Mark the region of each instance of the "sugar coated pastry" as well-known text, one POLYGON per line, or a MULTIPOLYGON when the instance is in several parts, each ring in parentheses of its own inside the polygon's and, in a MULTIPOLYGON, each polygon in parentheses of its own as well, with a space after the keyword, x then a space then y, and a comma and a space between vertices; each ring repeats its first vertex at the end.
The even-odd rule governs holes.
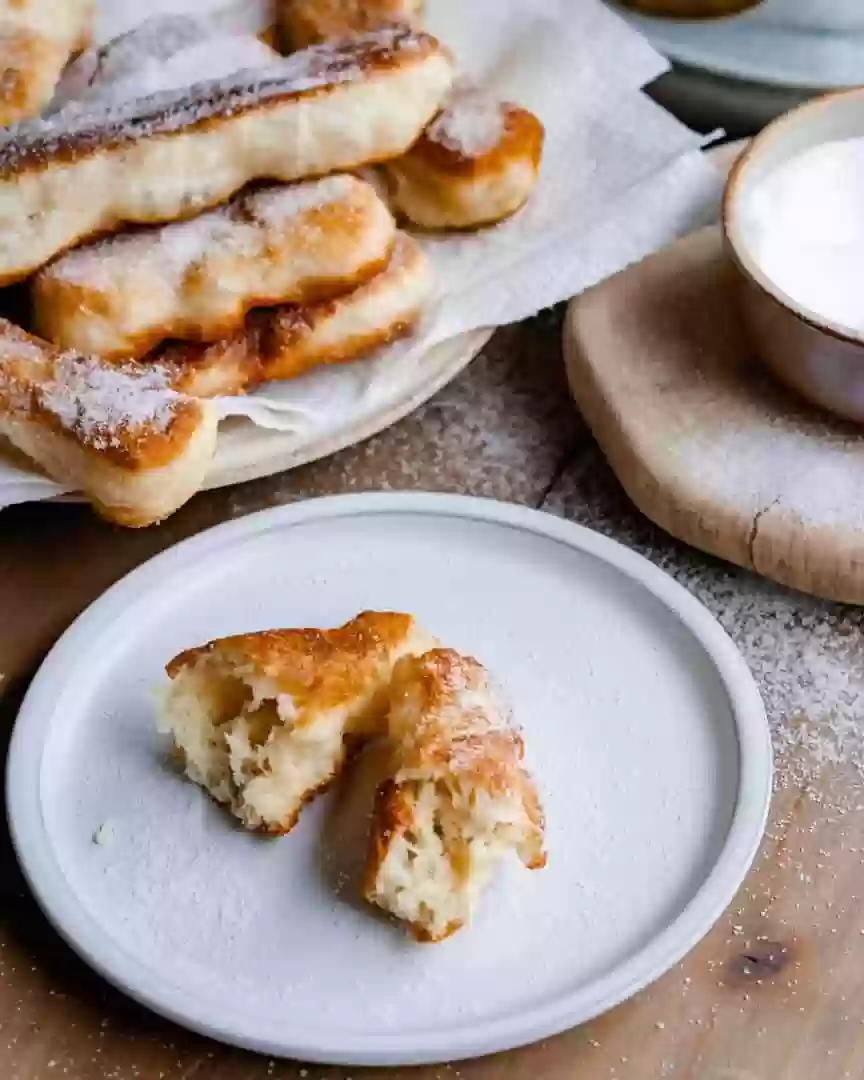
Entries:
POLYGON ((71 55, 85 46, 90 34, 96 0, 0 0, 0 124, 7 124, 38 115, 51 99, 60 76, 71 55))
POLYGON ((202 18, 187 14, 154 15, 127 32, 99 47, 86 50, 67 68, 57 86, 49 109, 55 112, 62 107, 91 108, 97 102, 114 105, 157 93, 189 87, 204 80, 220 79, 242 70, 266 66, 278 61, 280 55, 251 32, 228 31, 212 18, 202 18))
POLYGON ((158 726, 171 735, 190 779, 205 788, 217 801, 227 804, 246 827, 278 835, 292 830, 304 805, 338 776, 352 750, 385 728, 392 671, 399 658, 429 649, 431 640, 408 614, 367 612, 335 630, 304 629, 277 630, 224 639, 180 654, 166 666, 171 681, 158 726))
POLYGON ((532 113, 515 105, 500 102, 475 87, 459 87, 446 107, 407 154, 387 166, 394 208, 410 222, 425 229, 471 229, 501 221, 521 208, 531 195, 537 182, 545 133, 542 124, 532 113))
POLYGON ((245 329, 229 337, 210 344, 198 344, 186 342, 169 342, 154 351, 144 361, 162 370, 169 385, 178 392, 193 397, 208 399, 216 397, 242 395, 258 387, 264 380, 263 368, 252 336, 245 329))
POLYGON ((122 223, 160 223, 190 216, 227 199, 249 181, 259 178, 293 181, 384 161, 404 153, 439 109, 452 84, 453 64, 446 50, 430 35, 404 28, 387 28, 346 41, 308 49, 261 69, 95 111, 63 110, 47 121, 16 125, 0 133, 0 284, 24 279, 60 252, 98 233, 114 230, 122 223))
POLYGON ((423 13, 424 5, 423 0, 278 0, 278 10, 284 39, 289 48, 302 48, 352 34, 363 33, 384 25, 396 23, 418 23, 423 13))
POLYGON ((172 387, 191 396, 207 397, 242 394, 269 380, 289 380, 322 365, 346 363, 360 358, 408 333, 420 318, 433 291, 434 281, 430 263, 417 242, 400 232, 387 267, 367 283, 336 299, 306 306, 285 305, 251 311, 242 331, 208 345, 179 342, 168 343, 147 356, 150 362, 164 366, 172 387))
POLYGON ((60 352, 5 320, 0 320, 0 433, 54 479, 84 493, 103 516, 116 523, 134 527, 150 525, 173 513, 200 488, 215 451, 218 418, 210 405, 180 395, 171 388, 163 371, 146 364, 116 365, 70 352, 60 352))
POLYGON ((419 320, 433 292, 434 278, 430 262, 416 241, 405 234, 400 234, 388 266, 378 275, 351 293, 326 302, 306 307, 290 306, 252 312, 248 321, 255 335, 264 378, 272 380, 293 378, 319 366, 352 361, 407 334, 419 320))
POLYGON ((417 941, 437 942, 454 933, 468 921, 476 902, 498 861, 513 850, 531 870, 545 865, 543 816, 533 781, 522 765, 523 744, 482 665, 451 650, 437 649, 422 656, 402 659, 394 671, 388 724, 394 757, 393 776, 379 789, 364 889, 366 898, 404 922, 417 941))
POLYGON ((348 174, 290 186, 268 187, 241 194, 227 206, 186 221, 121 235, 70 251, 36 275, 32 288, 33 314, 37 331, 58 345, 110 358, 141 357, 167 338, 213 341, 239 330, 250 307, 283 303, 309 304, 349 291, 382 270, 390 259, 396 232, 393 216, 370 184, 348 174))

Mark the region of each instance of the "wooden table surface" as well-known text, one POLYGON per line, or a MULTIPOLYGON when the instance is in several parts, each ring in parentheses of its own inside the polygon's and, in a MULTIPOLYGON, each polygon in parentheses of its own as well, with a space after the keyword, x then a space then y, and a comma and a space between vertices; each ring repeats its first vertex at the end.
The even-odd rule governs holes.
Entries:
MULTIPOLYGON (((156 552, 215 523, 310 495, 370 489, 426 489, 482 495, 541 507, 624 540, 670 571, 714 611, 741 647, 761 686, 782 756, 772 820, 762 853, 734 905, 700 947, 655 986, 599 1021, 535 1047, 469 1064, 395 1072, 425 1080, 460 1077, 466 1080, 539 1080, 693 1078, 700 1080, 837 1080, 864 1075, 864 794, 858 799, 859 775, 849 764, 823 768, 810 750, 790 750, 792 728, 812 733, 828 716, 854 718, 856 696, 864 679, 860 612, 796 596, 675 544, 630 508, 567 396, 560 356, 560 312, 499 333, 468 371, 410 419, 365 444, 290 474, 199 497, 161 528, 128 533, 97 522, 84 507, 48 505, 15 508, 0 513, 0 723, 7 738, 23 691, 47 649, 77 614, 113 581, 156 552)), ((21 880, 4 827, 0 837, 0 1079, 5 1080, 227 1080, 384 1078, 386 1070, 345 1070, 266 1060, 187 1033, 135 1006, 92 974, 51 931, 21 880)))

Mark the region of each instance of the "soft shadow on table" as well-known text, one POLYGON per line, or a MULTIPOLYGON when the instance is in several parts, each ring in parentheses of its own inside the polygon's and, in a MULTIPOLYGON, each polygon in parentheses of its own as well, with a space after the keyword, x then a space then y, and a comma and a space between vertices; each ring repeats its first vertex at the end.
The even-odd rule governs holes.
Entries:
MULTIPOLYGON (((341 902, 361 911, 369 917, 376 917, 376 909, 362 901, 362 884, 377 789, 387 773, 388 756, 383 745, 379 743, 369 747, 352 762, 344 782, 337 784, 327 809, 317 850, 317 868, 328 892, 335 892, 341 902)), ((387 918, 379 912, 379 916, 382 920, 387 918)))

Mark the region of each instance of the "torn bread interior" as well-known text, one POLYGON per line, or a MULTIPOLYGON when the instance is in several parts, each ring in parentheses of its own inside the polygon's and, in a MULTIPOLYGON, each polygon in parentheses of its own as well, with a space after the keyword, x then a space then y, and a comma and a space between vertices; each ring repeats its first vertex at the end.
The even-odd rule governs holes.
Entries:
POLYGON ((166 668, 171 680, 160 719, 160 729, 170 734, 182 758, 187 776, 231 809, 247 828, 278 835, 291 831, 304 805, 338 778, 351 752, 385 728, 393 666, 403 657, 427 650, 433 642, 408 614, 366 612, 335 630, 301 629, 278 630, 227 638, 180 654, 166 668))
POLYGON ((365 898, 404 922, 418 941, 439 942, 467 924, 479 897, 500 860, 513 851, 530 870, 545 865, 543 815, 533 780, 523 766, 523 742, 486 671, 478 662, 447 649, 436 649, 422 656, 402 659, 394 671, 388 726, 394 760, 392 775, 378 791, 364 888, 365 898))

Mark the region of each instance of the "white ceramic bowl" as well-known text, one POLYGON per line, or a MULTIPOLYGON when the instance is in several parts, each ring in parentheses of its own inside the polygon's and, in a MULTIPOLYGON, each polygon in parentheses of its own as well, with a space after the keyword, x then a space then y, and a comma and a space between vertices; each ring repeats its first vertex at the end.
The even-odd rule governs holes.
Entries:
POLYGON ((730 175, 725 195, 723 219, 727 248, 739 272, 741 308, 759 354, 781 380, 815 403, 845 417, 864 423, 864 334, 857 333, 798 303, 765 274, 754 256, 746 206, 754 190, 778 168, 812 148, 831 141, 864 137, 864 88, 821 97, 781 117, 762 132, 741 157, 730 175))

